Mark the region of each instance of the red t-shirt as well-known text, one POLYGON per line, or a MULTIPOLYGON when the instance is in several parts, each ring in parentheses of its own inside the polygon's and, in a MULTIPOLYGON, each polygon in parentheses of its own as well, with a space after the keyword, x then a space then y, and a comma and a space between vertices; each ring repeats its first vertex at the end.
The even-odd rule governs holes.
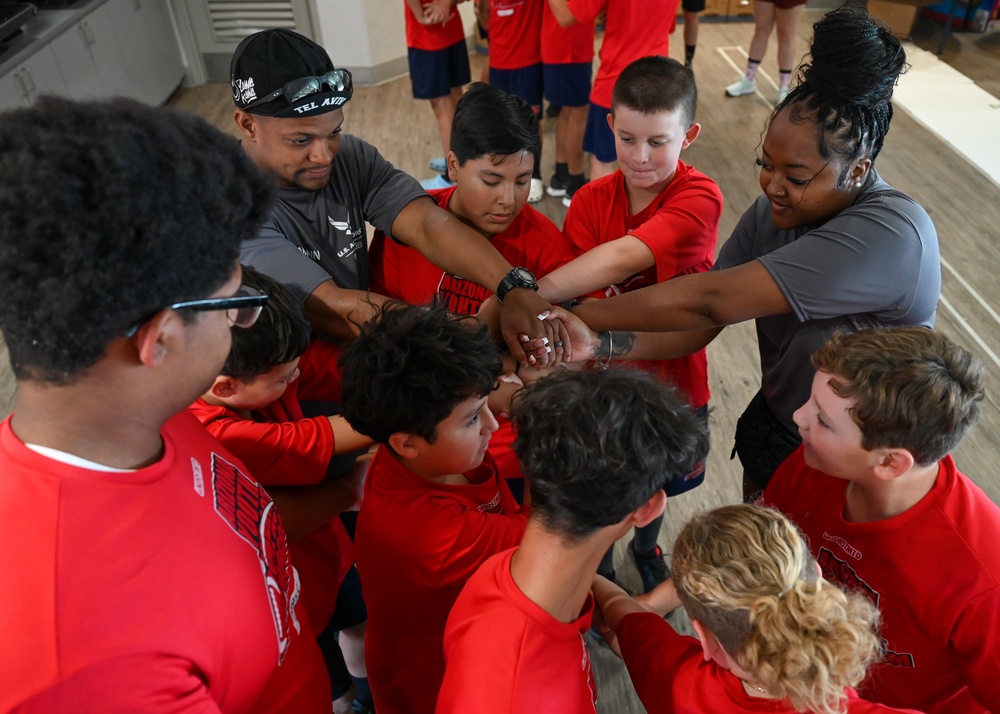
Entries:
POLYGON ((0 522, 15 541, 0 551, 0 567, 9 581, 0 590, 0 682, 0 710, 22 712, 80 711, 84 712, 273 711, 330 712, 330 685, 323 659, 297 602, 299 581, 290 563, 285 534, 270 498, 245 470, 189 413, 181 412, 162 426, 163 455, 154 465, 127 473, 98 471, 53 460, 30 449, 11 431, 9 419, 0 424, 0 522))
MULTIPOLYGON (((606 0, 568 0, 568 6, 578 23, 592 25, 599 14, 606 9, 606 20, 604 38, 600 52, 600 63, 589 100, 602 107, 610 108, 613 86, 622 70, 631 62, 644 56, 655 55, 669 56, 669 35, 676 24, 676 11, 680 0, 630 0, 626 2, 610 2, 606 0)), ((490 34, 492 53, 492 27, 490 34)))
MULTIPOLYGON (((392 240, 380 231, 376 231, 369 250, 371 288, 373 292, 414 304, 426 304, 438 296, 450 311, 462 315, 475 315, 483 301, 494 294, 475 283, 442 271, 415 249, 392 240)), ((511 265, 524 267, 540 277, 571 261, 574 255, 571 245, 551 220, 530 205, 525 205, 506 230, 490 239, 491 244, 511 265)), ((502 475, 507 478, 521 477, 520 465, 512 449, 516 435, 510 421, 498 416, 500 427, 491 438, 489 451, 502 475)), ((451 188, 429 191, 440 207, 447 209, 455 190, 451 188)))
MULTIPOLYGON (((300 358, 298 379, 290 383, 280 398, 248 419, 225 407, 210 405, 201 398, 189 408, 209 432, 245 463, 253 477, 264 486, 291 486, 317 484, 325 478, 330 461, 335 452, 334 436, 328 417, 304 418, 299 399, 339 401, 341 378, 338 362, 339 348, 321 341, 313 341, 300 358)), ((292 559, 302 581, 302 598, 314 632, 322 632, 333 613, 341 583, 354 561, 353 544, 341 520, 335 517, 326 524, 290 544, 292 559)))
POLYGON ((548 0, 489 0, 489 62, 491 68, 510 70, 524 68, 541 63, 541 41, 542 7, 548 0))
MULTIPOLYGON (((728 714, 750 714, 758 712, 777 714, 797 714, 788 701, 751 697, 747 695, 739 679, 713 661, 704 661, 701 645, 695 638, 678 635, 666 621, 654 613, 634 613, 621 618, 616 632, 623 658, 639 698, 649 714, 703 714, 707 712, 724 712, 728 714)), ((846 689, 848 714, 875 714, 895 712, 918 712, 891 708, 861 700, 854 689, 846 689)))
POLYGON ((443 641, 447 668, 437 704, 436 714, 518 714, 522 712, 537 712, 545 714, 591 714, 596 711, 597 694, 584 634, 590 627, 593 611, 593 600, 590 594, 577 620, 569 623, 560 622, 524 595, 509 574, 512 549, 488 559, 469 580, 451 611, 443 641))
POLYGON ((860 688, 863 697, 892 706, 916 708, 929 714, 968 714, 1000 711, 1000 559, 996 556, 1000 535, 1000 508, 957 469, 951 455, 940 461, 936 483, 928 494, 909 510, 888 519, 866 523, 847 522, 843 517, 848 482, 808 467, 801 446, 777 469, 763 495, 764 502, 786 513, 803 531, 827 579, 867 594, 882 613, 881 635, 884 641, 884 662, 874 666, 868 680, 860 688))
POLYGON ((520 542, 527 521, 503 479, 499 477, 488 455, 481 466, 466 475, 470 485, 445 485, 433 483, 411 472, 383 445, 373 458, 366 481, 364 505, 359 514, 356 535, 356 557, 369 617, 366 634, 366 663, 376 706, 380 714, 419 714, 433 711, 444 670, 442 639, 449 610, 465 583, 485 559, 520 542))
POLYGON ((541 32, 541 52, 542 62, 546 64, 592 63, 594 55, 595 23, 577 23, 569 27, 559 25, 547 1, 543 3, 543 10, 541 32))
MULTIPOLYGON (((564 232, 579 256, 599 245, 629 235, 639 238, 652 252, 656 261, 654 267, 639 273, 597 295, 606 296, 632 291, 682 275, 708 271, 713 265, 722 205, 721 191, 715 182, 693 168, 679 161, 674 178, 650 205, 637 214, 630 215, 624 176, 620 170, 583 186, 574 196, 564 224, 564 232)), ((658 375, 665 382, 677 385, 688 397, 694 409, 708 404, 710 398, 706 350, 679 359, 633 362, 658 375)))
MULTIPOLYGON (((460 15, 454 5, 451 8, 448 20, 443 24, 424 25, 418 22, 408 4, 404 3, 405 7, 406 33, 407 48, 422 50, 433 51, 444 49, 465 40, 465 34, 460 15)), ((420 0, 422 6, 430 5, 431 0, 420 0)))

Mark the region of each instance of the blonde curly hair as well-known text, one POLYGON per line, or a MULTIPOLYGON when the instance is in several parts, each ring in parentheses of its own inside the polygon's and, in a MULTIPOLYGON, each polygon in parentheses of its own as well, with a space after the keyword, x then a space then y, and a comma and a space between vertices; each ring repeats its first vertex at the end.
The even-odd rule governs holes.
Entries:
POLYGON ((879 612, 862 594, 846 592, 820 577, 816 563, 799 531, 792 522, 775 510, 761 506, 736 505, 719 508, 692 519, 680 532, 673 553, 674 582, 679 596, 692 620, 697 620, 714 634, 726 652, 772 694, 786 698, 798 711, 822 714, 843 714, 845 708, 844 689, 861 683, 869 666, 880 657, 881 645, 877 632, 879 612))

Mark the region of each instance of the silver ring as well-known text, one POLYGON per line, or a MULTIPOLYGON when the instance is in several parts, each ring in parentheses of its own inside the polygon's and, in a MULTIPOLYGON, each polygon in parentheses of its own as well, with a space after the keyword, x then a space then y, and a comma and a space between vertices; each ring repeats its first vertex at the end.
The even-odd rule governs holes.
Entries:
POLYGON ((558 340, 554 342, 554 347, 558 349, 563 347, 564 343, 562 340, 558 340))

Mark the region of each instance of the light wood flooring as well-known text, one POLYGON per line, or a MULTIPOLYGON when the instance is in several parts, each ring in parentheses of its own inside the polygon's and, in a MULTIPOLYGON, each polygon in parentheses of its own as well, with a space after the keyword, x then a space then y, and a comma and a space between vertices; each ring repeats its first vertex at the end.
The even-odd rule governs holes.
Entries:
MULTIPOLYGON (((943 297, 950 306, 938 311, 938 328, 980 355, 986 365, 988 396, 980 424, 955 454, 959 464, 996 502, 1000 502, 1000 475, 993 465, 1000 460, 1000 358, 1000 320, 993 308, 1000 305, 1000 285, 995 278, 1000 261, 1000 189, 904 112, 898 110, 877 168, 888 182, 915 197, 929 212, 938 228, 942 254, 951 269, 943 269, 943 297)), ((743 211, 759 193, 752 161, 772 106, 757 96, 728 100, 722 89, 739 76, 731 63, 741 67, 753 28, 749 23, 703 23, 694 69, 700 92, 698 118, 704 128, 699 140, 682 157, 720 183, 726 204, 720 230, 720 246, 743 211)), ((677 530, 693 512, 739 501, 739 464, 729 460, 735 421, 759 384, 759 366, 752 324, 729 327, 709 347, 712 396, 711 428, 713 443, 705 486, 669 501, 660 543, 667 551, 677 530)), ((418 178, 430 178, 427 159, 441 154, 434 120, 428 104, 412 101, 406 77, 375 87, 359 88, 346 110, 348 131, 374 143, 389 160, 418 178)), ((997 67, 1000 62, 1000 33, 983 36, 953 34, 943 57, 998 96, 997 67)), ((598 681, 601 712, 643 712, 619 663, 605 646, 591 647, 598 681)), ((217 126, 235 135, 228 87, 216 84, 178 91, 169 104, 201 115, 217 126)), ((624 542, 618 544, 618 573, 627 586, 638 587, 638 576, 624 552, 624 542)), ((913 36, 921 46, 933 50, 940 27, 920 21, 913 36)), ((14 386, 5 364, 0 370, 0 415, 9 410, 14 386)), ((545 121, 544 178, 552 175, 554 122, 545 121)), ((559 200, 547 197, 537 206, 560 226, 566 212, 559 200)), ((773 41, 762 70, 776 78, 773 41)), ((678 57, 684 51, 679 31, 673 38, 672 56, 678 57)), ((803 53, 812 27, 804 23, 801 32, 803 53)), ((483 59, 473 54, 475 77, 483 59)), ((683 616, 673 615, 676 626, 684 627, 683 616)), ((810 10, 809 23, 819 18, 810 10)))

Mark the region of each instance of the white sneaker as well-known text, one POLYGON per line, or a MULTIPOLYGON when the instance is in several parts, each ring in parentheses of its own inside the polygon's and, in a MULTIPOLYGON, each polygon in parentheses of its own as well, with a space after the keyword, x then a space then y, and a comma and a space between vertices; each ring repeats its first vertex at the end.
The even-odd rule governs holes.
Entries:
POLYGON ((755 93, 757 89, 755 80, 746 78, 745 76, 736 82, 726 87, 725 94, 731 97, 737 97, 755 93))
POLYGON ((789 93, 790 89, 789 87, 779 87, 777 91, 775 103, 779 105, 783 102, 789 93))
POLYGON ((421 180, 420 185, 426 190, 450 188, 456 184, 449 180, 443 175, 438 175, 430 179, 421 180))
POLYGON ((447 173, 447 167, 446 158, 442 156, 443 157, 437 157, 430 159, 429 166, 432 171, 443 174, 447 173))
POLYGON ((528 203, 536 203, 542 200, 544 193, 544 188, 542 180, 539 178, 532 178, 531 181, 528 199, 528 203))

